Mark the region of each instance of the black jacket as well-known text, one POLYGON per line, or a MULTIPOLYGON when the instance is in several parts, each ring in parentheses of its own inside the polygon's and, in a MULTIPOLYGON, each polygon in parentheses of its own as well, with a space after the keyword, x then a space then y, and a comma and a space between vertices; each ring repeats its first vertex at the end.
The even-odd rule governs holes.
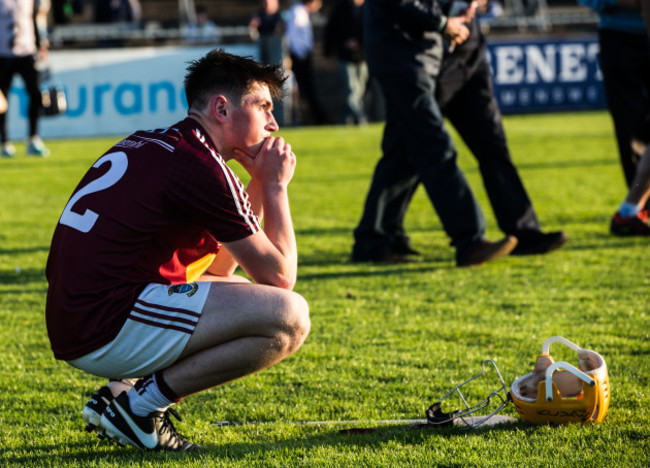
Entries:
POLYGON ((365 5, 364 26, 367 61, 372 73, 397 73, 404 67, 425 67, 428 73, 437 74, 443 54, 443 49, 441 32, 446 26, 447 18, 437 0, 366 0, 365 5))

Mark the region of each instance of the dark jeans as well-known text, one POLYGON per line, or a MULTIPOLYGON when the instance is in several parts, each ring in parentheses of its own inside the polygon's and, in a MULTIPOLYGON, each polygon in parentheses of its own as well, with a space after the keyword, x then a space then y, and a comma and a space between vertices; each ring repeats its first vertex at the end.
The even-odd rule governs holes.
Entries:
POLYGON ((538 219, 509 152, 500 112, 493 91, 491 77, 488 64, 483 57, 472 71, 466 70, 462 63, 455 64, 451 62, 449 67, 444 66, 438 82, 438 101, 443 113, 447 117, 477 160, 484 185, 500 229, 505 233, 521 237, 526 231, 540 231, 538 219))
POLYGON ((444 126, 443 119, 435 99, 435 80, 421 67, 406 68, 375 74, 385 96, 387 117, 382 144, 383 154, 376 167, 360 223, 354 232, 355 242, 353 255, 360 258, 379 259, 392 251, 395 244, 401 242, 403 216, 418 183, 422 182, 437 214, 456 251, 457 258, 461 258, 471 252, 484 236, 485 221, 481 210, 463 174, 457 165, 457 153, 452 141, 444 126))
POLYGON ((302 59, 291 53, 292 67, 298 86, 300 99, 305 100, 308 104, 315 124, 322 124, 326 122, 326 117, 317 95, 314 81, 311 54, 302 59))
MULTIPOLYGON (((22 78, 29 96, 29 108, 28 112, 29 124, 29 136, 38 135, 38 120, 40 115, 41 103, 41 98, 39 86, 38 73, 35 66, 35 60, 33 56, 25 56, 27 57, 0 58, 0 88, 9 101, 9 91, 12 80, 15 74, 19 74, 22 78)), ((0 115, 0 139, 3 144, 9 140, 7 129, 6 119, 8 112, 0 115)))

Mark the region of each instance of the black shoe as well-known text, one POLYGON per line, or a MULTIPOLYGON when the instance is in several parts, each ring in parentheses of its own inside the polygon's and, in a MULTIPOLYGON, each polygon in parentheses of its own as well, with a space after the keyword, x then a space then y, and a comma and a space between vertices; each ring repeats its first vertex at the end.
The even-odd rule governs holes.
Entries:
POLYGON ((166 412, 161 413, 157 416, 159 424, 157 426, 159 440, 156 450, 173 451, 197 451, 204 448, 198 444, 194 444, 188 441, 180 434, 177 431, 169 417, 171 413, 178 421, 182 421, 182 419, 178 413, 178 412, 171 408, 168 408, 166 412))
POLYGON ((410 263, 414 261, 406 255, 404 254, 394 252, 390 252, 386 254, 381 256, 363 257, 358 255, 352 254, 351 259, 352 263, 363 263, 367 262, 378 263, 410 263))
POLYGON ((392 253, 405 256, 421 256, 421 252, 416 250, 411 247, 410 238, 403 236, 396 236, 391 243, 391 249, 392 253))
POLYGON ((185 440, 177 432, 169 418, 169 412, 180 420, 177 412, 171 409, 164 412, 153 412, 144 417, 136 416, 131 410, 127 393, 123 392, 108 405, 101 417, 101 424, 104 429, 104 435, 122 445, 131 445, 141 450, 154 450, 187 451, 197 450, 201 447, 185 440))
POLYGON ((517 235, 518 243, 516 247, 511 253, 511 255, 518 256, 545 254, 560 248, 567 242, 567 235, 562 231, 557 231, 548 233, 538 232, 534 232, 517 235))
POLYGON ((421 252, 418 251, 414 249, 409 246, 394 246, 393 249, 392 254, 404 256, 422 256, 421 252))
POLYGON ((110 390, 107 386, 103 386, 93 394, 84 407, 82 414, 82 418, 86 424, 85 429, 88 432, 98 429, 98 433, 104 432, 101 426, 101 416, 105 409, 114 398, 110 390))
POLYGON ((456 262, 458 267, 465 267, 476 266, 487 262, 492 261, 507 255, 514 249, 517 244, 517 239, 513 236, 507 236, 503 239, 496 242, 491 242, 483 239, 474 250, 470 254, 460 258, 457 258, 456 262))
POLYGON ((413 261, 406 256, 406 254, 398 252, 390 246, 383 244, 374 244, 375 248, 371 248, 366 244, 355 243, 352 250, 351 258, 351 262, 356 263, 364 263, 368 262, 377 263, 407 263, 413 261))

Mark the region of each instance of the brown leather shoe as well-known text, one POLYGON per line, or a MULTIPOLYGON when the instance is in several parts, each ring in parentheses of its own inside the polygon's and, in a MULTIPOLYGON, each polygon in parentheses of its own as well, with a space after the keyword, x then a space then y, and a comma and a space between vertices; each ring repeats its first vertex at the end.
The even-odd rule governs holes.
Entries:
POLYGON ((517 246, 517 239, 513 236, 508 235, 500 241, 492 242, 483 239, 480 244, 476 247, 474 251, 464 258, 457 261, 457 267, 465 267, 476 266, 486 262, 494 260, 507 255, 517 246))

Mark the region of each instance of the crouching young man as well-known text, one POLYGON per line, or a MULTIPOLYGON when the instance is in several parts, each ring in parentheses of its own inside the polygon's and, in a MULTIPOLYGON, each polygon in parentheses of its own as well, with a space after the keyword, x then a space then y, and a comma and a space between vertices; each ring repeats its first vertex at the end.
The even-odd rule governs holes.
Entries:
POLYGON ((297 160, 288 143, 271 135, 279 129, 272 113, 272 98, 279 98, 284 79, 279 68, 215 50, 189 65, 184 84, 189 106, 188 118, 167 128, 135 132, 106 151, 86 173, 68 201, 54 233, 46 271, 49 284, 46 312, 48 332, 55 357, 85 372, 110 379, 109 383, 97 391, 82 410, 87 429, 140 449, 169 450, 193 450, 200 447, 178 436, 169 418, 170 406, 187 396, 267 368, 298 350, 310 329, 308 304, 293 290, 297 273, 297 255, 287 190, 297 160), (247 189, 225 163, 232 158, 242 165, 251 177, 247 189), (254 282, 233 274, 238 264, 254 282))

